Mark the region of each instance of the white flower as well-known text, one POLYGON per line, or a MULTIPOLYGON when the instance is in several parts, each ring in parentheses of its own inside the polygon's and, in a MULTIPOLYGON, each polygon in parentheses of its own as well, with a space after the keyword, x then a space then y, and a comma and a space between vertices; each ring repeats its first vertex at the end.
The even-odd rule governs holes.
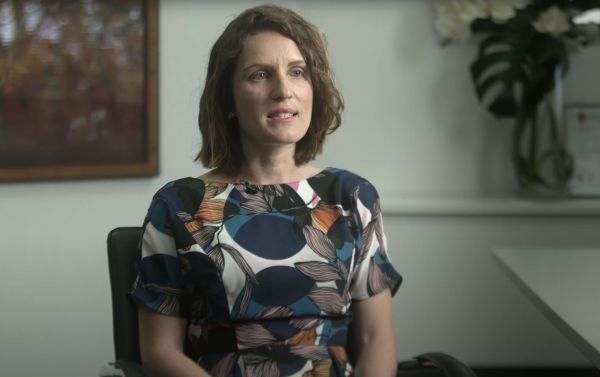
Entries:
POLYGON ((471 23, 478 18, 487 18, 487 14, 485 11, 485 5, 484 0, 451 0, 451 5, 458 17, 466 22, 471 23))
POLYGON ((442 43, 445 44, 454 41, 464 41, 468 40, 471 34, 471 24, 475 19, 486 17, 483 0, 443 0, 438 1, 434 4, 435 24, 436 30, 443 40, 442 43))
POLYGON ((439 1, 434 4, 435 23, 434 23, 437 33, 441 36, 443 45, 455 41, 465 41, 471 36, 470 22, 466 21, 459 16, 450 2, 446 1, 439 1))
POLYGON ((517 9, 523 9, 529 4, 529 0, 487 0, 487 11, 491 19, 496 23, 500 24, 505 23, 511 20, 515 15, 517 9))
POLYGON ((552 6, 540 14, 538 18, 533 23, 534 28, 539 32, 551 35, 556 37, 570 30, 570 26, 569 19, 566 13, 556 6, 552 6))
POLYGON ((471 25, 477 19, 485 19, 490 18, 497 23, 505 23, 511 20, 516 14, 516 10, 525 8, 530 2, 530 0, 439 0, 434 4, 435 26, 436 30, 442 38, 442 44, 444 45, 451 42, 468 40, 471 35, 471 25))
POLYGON ((573 18, 573 22, 576 24, 588 24, 592 23, 596 24, 600 24, 600 9, 596 8, 595 9, 591 9, 584 12, 578 15, 573 18))

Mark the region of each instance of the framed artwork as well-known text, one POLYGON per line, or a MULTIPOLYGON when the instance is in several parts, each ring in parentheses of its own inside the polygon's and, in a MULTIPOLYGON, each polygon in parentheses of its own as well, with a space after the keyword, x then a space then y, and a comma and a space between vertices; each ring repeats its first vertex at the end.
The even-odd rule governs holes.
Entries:
POLYGON ((579 103, 565 105, 565 113, 566 137, 567 147, 574 157, 574 174, 569 183, 571 194, 576 197, 600 196, 600 103, 579 103))
POLYGON ((0 0, 0 181, 19 181, 156 175, 158 171, 158 27, 157 0, 0 0))

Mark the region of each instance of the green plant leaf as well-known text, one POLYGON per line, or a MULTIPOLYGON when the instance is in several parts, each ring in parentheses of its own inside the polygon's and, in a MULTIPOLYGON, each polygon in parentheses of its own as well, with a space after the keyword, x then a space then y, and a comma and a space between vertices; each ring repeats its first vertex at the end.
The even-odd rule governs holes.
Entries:
POLYGON ((499 118, 510 117, 516 117, 517 107, 518 100, 515 97, 515 86, 523 81, 519 74, 519 70, 515 66, 519 61, 519 56, 511 47, 507 40, 505 35, 493 35, 483 40, 479 50, 479 57, 471 64, 470 69, 472 80, 474 84, 476 92, 480 102, 484 103, 489 101, 488 110, 495 116, 499 118))
POLYGON ((525 27, 517 22, 514 27, 507 27, 505 32, 490 35, 483 39, 479 47, 478 56, 470 66, 471 77, 480 102, 484 103, 492 114, 499 118, 516 118, 519 104, 526 102, 532 104, 538 104, 546 94, 554 88, 554 74, 556 67, 560 65, 568 68, 568 52, 564 43, 560 40, 551 36, 539 33, 529 26, 525 27))

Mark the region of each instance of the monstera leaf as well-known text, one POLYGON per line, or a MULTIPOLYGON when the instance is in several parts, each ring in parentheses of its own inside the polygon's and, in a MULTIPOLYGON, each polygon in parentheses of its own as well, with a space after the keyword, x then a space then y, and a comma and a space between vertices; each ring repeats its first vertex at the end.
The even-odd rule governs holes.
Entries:
POLYGON ((476 60, 472 64, 470 68, 472 78, 479 100, 486 105, 489 111, 498 118, 517 118, 519 111, 533 111, 546 95, 554 86, 554 75, 557 67, 561 66, 566 73, 568 61, 567 51, 563 41, 549 35, 537 32, 527 19, 514 18, 512 22, 501 29, 490 21, 481 20, 477 26, 482 31, 488 34, 481 42, 476 60))
POLYGON ((478 56, 470 67, 472 78, 479 100, 486 105, 489 111, 497 118, 512 118, 516 121, 513 133, 512 155, 515 172, 520 185, 526 189, 530 187, 563 187, 572 173, 572 160, 558 135, 558 124, 551 106, 539 106, 548 101, 547 95, 554 87, 557 67, 561 67, 563 75, 568 67, 568 53, 564 41, 550 35, 537 32, 530 21, 534 16, 522 12, 521 17, 516 17, 507 25, 502 26, 483 20, 476 26, 486 35, 480 44, 478 56), (550 142, 546 143, 540 140, 541 130, 537 120, 539 111, 545 111, 549 116, 550 142), (555 172, 553 179, 545 178, 543 172, 550 169, 555 172))

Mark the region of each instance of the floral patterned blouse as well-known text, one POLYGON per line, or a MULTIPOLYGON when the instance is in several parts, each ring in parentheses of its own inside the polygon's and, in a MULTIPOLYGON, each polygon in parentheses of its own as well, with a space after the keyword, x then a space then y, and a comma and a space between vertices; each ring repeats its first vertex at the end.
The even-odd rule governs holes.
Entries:
POLYGON ((402 279, 389 260, 378 195, 374 187, 366 180, 346 170, 328 168, 305 180, 279 185, 253 185, 245 183, 209 183, 197 178, 185 178, 168 183, 155 194, 144 223, 138 276, 131 292, 133 298, 151 310, 168 315, 184 317, 188 323, 189 356, 214 377, 287 376, 352 376, 352 369, 345 351, 348 327, 352 319, 352 301, 368 299, 389 287, 394 294, 402 279))

